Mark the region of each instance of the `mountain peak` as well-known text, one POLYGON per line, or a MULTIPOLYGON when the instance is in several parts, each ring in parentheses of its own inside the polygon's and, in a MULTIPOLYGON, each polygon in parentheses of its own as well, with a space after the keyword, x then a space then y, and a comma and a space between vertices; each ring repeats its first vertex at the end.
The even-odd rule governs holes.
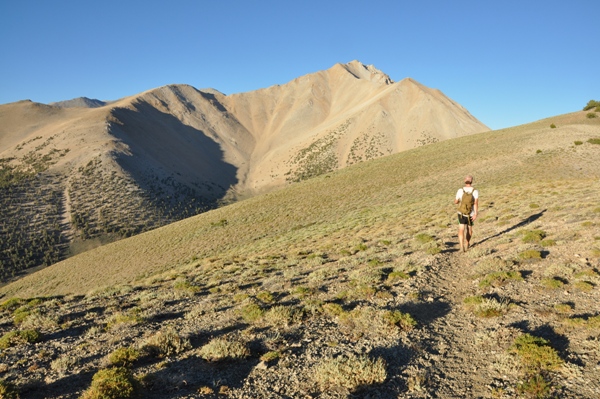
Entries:
POLYGON ((88 97, 80 97, 69 100, 51 103, 48 105, 50 105, 62 108, 96 108, 101 107, 107 104, 106 102, 100 100, 87 98, 88 97))
POLYGON ((354 60, 345 64, 338 64, 347 71, 359 79, 363 79, 388 85, 395 82, 386 74, 378 69, 373 65, 366 65, 357 60, 354 60))

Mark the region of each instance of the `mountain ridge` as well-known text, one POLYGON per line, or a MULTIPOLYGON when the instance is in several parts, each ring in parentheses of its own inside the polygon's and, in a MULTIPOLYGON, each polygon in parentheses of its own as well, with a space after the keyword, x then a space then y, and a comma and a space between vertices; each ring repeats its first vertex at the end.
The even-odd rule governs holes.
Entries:
POLYGON ((0 198, 7 207, 5 218, 21 220, 9 223, 10 238, 0 250, 0 261, 8 263, 12 272, 40 264, 39 256, 27 255, 34 238, 46 231, 52 239, 39 250, 52 252, 51 262, 100 243, 140 233, 239 199, 248 197, 362 162, 430 143, 489 130, 460 106, 438 91, 427 88, 411 79, 395 82, 374 67, 353 61, 299 77, 283 85, 276 85, 250 92, 225 95, 213 89, 203 91, 186 84, 167 85, 93 107, 47 105, 24 101, 0 106, 0 158, 13 190, 0 198), (48 213, 39 224, 32 222, 40 217, 30 210, 21 212, 18 206, 26 197, 48 213), (37 187, 43 187, 48 197, 36 195, 37 187))

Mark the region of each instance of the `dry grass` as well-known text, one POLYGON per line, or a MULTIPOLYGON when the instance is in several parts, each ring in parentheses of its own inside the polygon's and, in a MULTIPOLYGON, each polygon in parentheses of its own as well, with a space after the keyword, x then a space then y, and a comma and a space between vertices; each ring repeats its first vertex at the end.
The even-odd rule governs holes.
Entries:
POLYGON ((372 359, 367 356, 357 356, 352 354, 332 359, 325 359, 315 368, 314 375, 315 381, 324 389, 331 387, 342 387, 354 392, 359 388, 384 382, 387 377, 386 366, 385 362, 380 358, 372 359))

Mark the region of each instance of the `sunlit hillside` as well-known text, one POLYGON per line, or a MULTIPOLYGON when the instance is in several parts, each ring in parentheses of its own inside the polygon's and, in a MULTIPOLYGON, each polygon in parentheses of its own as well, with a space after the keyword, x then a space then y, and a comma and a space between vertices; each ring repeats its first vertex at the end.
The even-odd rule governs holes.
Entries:
POLYGON ((532 397, 538 391, 547 397, 590 398, 600 395, 600 312, 600 219, 600 118, 587 118, 585 112, 575 112, 504 130, 476 134, 424 146, 336 171, 80 254, 0 288, 3 299, 1 321, 3 353, 0 376, 24 397, 74 398, 98 391, 91 378, 122 378, 146 398, 189 398, 212 397, 220 393, 237 398, 298 397, 346 398, 351 397, 532 397), (459 253, 453 199, 465 174, 472 174, 480 194, 480 215, 475 226, 474 244, 467 253, 459 253))

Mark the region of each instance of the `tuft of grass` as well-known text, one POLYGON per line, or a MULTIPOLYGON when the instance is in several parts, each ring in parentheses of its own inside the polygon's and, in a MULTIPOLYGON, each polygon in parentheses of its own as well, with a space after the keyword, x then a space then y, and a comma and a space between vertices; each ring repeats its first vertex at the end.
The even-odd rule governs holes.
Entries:
POLYGON ((62 373, 64 373, 76 366, 78 363, 78 359, 67 354, 62 356, 61 356, 54 360, 50 364, 50 368, 55 371, 62 373))
POLYGON ((264 313, 263 320, 266 324, 273 326, 288 326, 293 323, 300 320, 302 318, 302 314, 301 310, 295 309, 290 306, 279 305, 271 308, 264 313))
POLYGON ((248 323, 252 323, 258 320, 264 315, 264 311, 258 304, 254 303, 250 303, 243 306, 240 310, 240 314, 243 319, 248 323))
POLYGON ((574 283, 573 286, 579 290, 586 292, 592 291, 595 285, 592 283, 588 281, 578 281, 574 283))
POLYGON ((572 312, 573 310, 573 305, 568 303, 560 303, 554 305, 554 310, 559 313, 562 314, 567 314, 572 312))
POLYGON ((386 362, 381 358, 372 359, 364 355, 357 356, 352 354, 348 356, 341 356, 337 358, 323 360, 315 367, 314 374, 315 381, 323 389, 327 389, 330 387, 342 387, 347 389, 352 392, 362 387, 383 383, 387 379, 386 362))
POLYGON ((464 299, 463 304, 464 302, 465 307, 478 317, 488 318, 493 317, 498 317, 508 313, 510 306, 510 301, 506 299, 498 300, 494 298, 487 298, 480 296, 472 296, 464 299))
POLYGON ((523 279, 521 273, 518 271, 499 271, 497 272, 493 272, 488 274, 480 281, 479 286, 482 288, 486 288, 491 286, 495 287, 502 286, 512 281, 522 281, 523 279))
POLYGON ((546 278, 541 280, 541 285, 547 288, 552 289, 557 289, 562 288, 564 284, 563 280, 557 277, 553 277, 551 278, 546 278))
POLYGON ((563 321, 564 324, 571 327, 580 327, 593 330, 600 330, 600 315, 594 316, 587 318, 578 317, 565 319, 563 321))
POLYGON ((543 239, 545 238, 547 234, 545 231, 541 230, 528 230, 530 231, 525 231, 523 234, 522 241, 526 243, 538 243, 543 239))
POLYGON ((383 316, 384 321, 389 324, 393 326, 397 326, 399 328, 404 331, 408 331, 413 329, 417 324, 416 320, 408 313, 403 313, 397 310, 393 311, 387 311, 383 316))
POLYGON ((423 244, 429 243, 433 241, 434 241, 434 237, 426 233, 420 233, 414 236, 415 239, 418 243, 423 244))
POLYGON ((600 146, 600 138, 591 138, 587 140, 588 143, 593 144, 599 144, 600 146))
POLYGON ((387 284, 394 284, 402 280, 410 279, 410 275, 402 271, 393 271, 388 274, 386 281, 387 284))
POLYGON ((14 311, 16 309, 23 303, 23 300, 19 298, 9 298, 1 303, 0 306, 0 310, 14 311))
POLYGON ((584 143, 581 141, 577 140, 573 142, 575 143, 574 144, 577 146, 581 145, 584 143))
POLYGON ((519 254, 519 258, 523 260, 528 260, 541 259, 542 255, 540 251, 536 250, 525 250, 519 254))
POLYGON ((191 347, 189 341, 179 336, 175 330, 171 328, 166 328, 166 329, 159 331, 147 339, 142 347, 142 350, 153 356, 160 358, 178 354, 183 352, 191 347))
POLYGON ((529 373, 538 373, 544 371, 551 371, 556 370, 562 366, 563 361, 559 356, 556 350, 549 345, 549 341, 543 338, 534 336, 527 333, 519 336, 514 340, 513 344, 508 350, 517 356, 521 368, 529 373))
POLYGON ((326 303, 322 306, 323 310, 326 314, 334 316, 338 316, 344 313, 342 306, 336 303, 326 303))
POLYGON ((138 308, 134 308, 126 312, 118 312, 113 315, 108 319, 107 324, 107 329, 118 327, 124 325, 136 325, 145 322, 145 318, 141 314, 141 310, 138 308))
POLYGON ((256 295, 256 298, 262 302, 267 304, 272 303, 275 299, 273 294, 267 291, 263 291, 256 295))
POLYGON ((133 398, 136 392, 136 388, 137 384, 133 377, 131 371, 123 367, 112 368, 100 370, 93 376, 91 386, 82 394, 81 399, 122 399, 133 398))
POLYGON ((234 340, 230 340, 224 337, 218 337, 213 339, 208 343, 199 349, 198 354, 204 359, 210 361, 220 361, 228 359, 238 359, 250 356, 250 352, 245 343, 234 340))

